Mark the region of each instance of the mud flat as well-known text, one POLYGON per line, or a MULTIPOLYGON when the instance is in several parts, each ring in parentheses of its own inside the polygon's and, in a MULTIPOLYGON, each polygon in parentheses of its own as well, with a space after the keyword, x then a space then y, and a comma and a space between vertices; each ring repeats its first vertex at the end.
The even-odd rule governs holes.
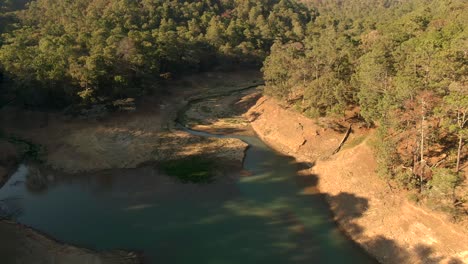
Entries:
POLYGON ((468 263, 468 231, 453 223, 446 216, 408 202, 405 193, 397 190, 376 175, 376 161, 366 138, 372 137, 372 131, 356 126, 342 151, 334 155, 332 154, 345 134, 343 127, 335 127, 331 124, 325 124, 323 120, 314 120, 307 118, 296 112, 284 108, 273 99, 262 96, 246 115, 257 135, 268 144, 279 151, 295 157, 299 160, 307 162, 312 167, 307 174, 317 176, 317 184, 304 192, 315 193, 319 191, 325 194, 337 221, 347 234, 381 262, 388 263, 468 263))

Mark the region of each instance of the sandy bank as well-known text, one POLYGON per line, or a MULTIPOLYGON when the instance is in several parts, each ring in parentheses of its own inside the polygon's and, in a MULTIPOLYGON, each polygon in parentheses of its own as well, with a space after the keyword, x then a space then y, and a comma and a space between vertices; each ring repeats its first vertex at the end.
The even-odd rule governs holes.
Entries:
POLYGON ((335 155, 331 154, 342 139, 344 132, 340 129, 305 117, 293 111, 282 108, 276 101, 264 96, 249 111, 246 115, 256 133, 267 143, 279 151, 310 163, 312 167, 308 173, 317 177, 318 185, 304 192, 316 192, 317 188, 327 196, 336 219, 344 230, 365 249, 383 263, 468 263, 468 236, 467 231, 452 223, 443 215, 422 208, 408 202, 405 194, 400 192, 378 177, 375 172, 376 164, 372 151, 365 139, 370 133, 363 128, 356 128, 342 151, 335 155))

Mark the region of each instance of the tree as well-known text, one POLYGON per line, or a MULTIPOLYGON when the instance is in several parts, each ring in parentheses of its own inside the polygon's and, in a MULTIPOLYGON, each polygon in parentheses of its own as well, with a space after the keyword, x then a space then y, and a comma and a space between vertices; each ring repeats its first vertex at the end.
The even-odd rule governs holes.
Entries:
POLYGON ((456 164, 455 172, 458 173, 460 170, 460 162, 462 150, 464 144, 464 140, 468 135, 468 129, 467 125, 468 117, 468 86, 465 84, 453 82, 450 86, 450 94, 444 97, 444 105, 443 109, 448 118, 446 125, 450 132, 457 134, 458 142, 456 164))
POLYGON ((219 47, 223 42, 223 32, 224 30, 223 25, 219 20, 219 18, 214 16, 215 17, 212 17, 209 23, 209 25, 206 32, 206 38, 210 44, 215 45, 213 46, 219 47))
MULTIPOLYGON (((88 98, 92 96, 107 100, 130 96, 136 96, 149 87, 157 85, 159 80, 158 76, 180 75, 190 71, 197 71, 224 64, 226 60, 254 65, 258 65, 263 61, 275 39, 280 38, 285 41, 296 39, 291 32, 299 32, 309 17, 304 6, 287 1, 254 0, 194 1, 160 0, 162 1, 91 0, 61 1, 57 0, 39 0, 31 2, 22 13, 16 26, 4 39, 5 44, 0 49, 0 66, 15 82, 18 93, 27 92, 19 98, 28 98, 29 91, 47 96, 54 92, 57 102, 71 102, 81 103, 83 97, 88 98), (264 17, 275 17, 280 24, 273 33, 270 29, 274 24, 268 24, 264 17), (289 19, 294 16, 294 25, 289 19), (59 93, 66 98, 59 98, 59 93)), ((3 10, 0 6, 0 28, 3 24, 3 10)))

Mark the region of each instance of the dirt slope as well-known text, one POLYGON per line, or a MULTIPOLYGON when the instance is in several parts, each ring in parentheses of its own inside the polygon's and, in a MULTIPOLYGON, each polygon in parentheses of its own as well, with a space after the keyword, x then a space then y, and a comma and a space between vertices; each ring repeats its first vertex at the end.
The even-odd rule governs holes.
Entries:
POLYGON ((303 192, 316 192, 317 188, 326 195, 337 220, 342 228, 356 241, 383 263, 468 263, 468 233, 460 227, 451 223, 445 216, 409 203, 404 193, 399 192, 375 174, 376 164, 372 151, 364 139, 370 133, 363 128, 356 128, 342 151, 335 155, 330 155, 342 139, 344 133, 318 123, 295 112, 283 108, 273 99, 263 97, 250 110, 246 115, 256 133, 266 142, 279 151, 294 156, 300 160, 309 162, 312 166, 308 173, 318 177, 318 185, 303 192))

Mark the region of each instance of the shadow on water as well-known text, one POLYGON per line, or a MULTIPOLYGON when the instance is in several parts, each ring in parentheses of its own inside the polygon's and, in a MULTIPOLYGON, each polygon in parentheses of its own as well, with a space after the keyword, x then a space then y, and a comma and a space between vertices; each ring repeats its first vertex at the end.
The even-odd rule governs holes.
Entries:
MULTIPOLYGON (((337 227, 326 200, 335 205, 333 216, 343 224, 353 237, 360 237, 365 229, 353 222, 368 210, 368 200, 349 193, 341 193, 335 196, 319 193, 316 188, 320 179, 316 175, 307 173, 314 164, 297 162, 291 157, 281 155, 271 150, 257 138, 237 136, 250 144, 242 167, 250 173, 243 176, 238 168, 226 166, 211 184, 183 184, 153 166, 145 166, 136 169, 112 170, 76 176, 67 176, 51 171, 33 169, 22 166, 0 191, 0 208, 6 212, 15 212, 10 216, 22 223, 42 231, 62 241, 98 250, 108 250, 117 248, 143 250, 147 263, 233 263, 373 263, 377 262, 344 235, 337 227)), ((415 252, 422 263, 438 263, 441 259, 434 257, 431 247, 422 244, 412 249, 402 248, 393 241, 384 237, 368 238, 363 246, 370 250, 392 258, 378 260, 393 263, 405 263, 415 252)), ((200 136, 213 136, 202 132, 189 131, 200 136)), ((457 258, 449 263, 461 263, 457 258)))
MULTIPOLYGON (((448 260, 442 257, 437 257, 431 246, 423 243, 418 244, 412 248, 403 247, 392 240, 380 235, 373 237, 366 237, 365 242, 361 245, 369 252, 378 253, 378 261, 382 263, 416 263, 435 264, 440 263, 461 264, 463 261, 453 256, 448 260)), ((363 216, 369 208, 369 204, 367 199, 350 193, 342 192, 337 195, 319 194, 320 198, 328 201, 333 205, 333 214, 335 219, 340 222, 341 228, 346 230, 346 234, 354 238, 364 238, 364 227, 355 223, 355 220, 363 216)), ((306 177, 316 187, 318 183, 318 178, 314 175, 307 175, 306 177)), ((316 194, 311 196, 318 196, 316 194)))

